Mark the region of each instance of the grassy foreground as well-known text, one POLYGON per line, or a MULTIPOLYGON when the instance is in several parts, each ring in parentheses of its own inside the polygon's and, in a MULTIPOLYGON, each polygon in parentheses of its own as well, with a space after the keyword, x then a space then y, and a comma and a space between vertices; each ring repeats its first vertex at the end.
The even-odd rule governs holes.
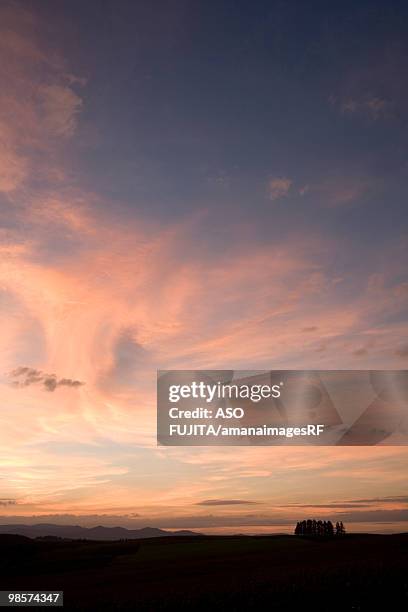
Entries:
POLYGON ((19 536, 0 536, 0 590, 64 590, 64 609, 81 610, 206 610, 210 607, 216 610, 289 610, 311 606, 316 610, 374 610, 388 608, 394 610, 408 609, 408 534, 388 535, 365 535, 351 534, 341 538, 327 540, 290 536, 216 536, 170 537, 114 542, 32 540, 19 536))

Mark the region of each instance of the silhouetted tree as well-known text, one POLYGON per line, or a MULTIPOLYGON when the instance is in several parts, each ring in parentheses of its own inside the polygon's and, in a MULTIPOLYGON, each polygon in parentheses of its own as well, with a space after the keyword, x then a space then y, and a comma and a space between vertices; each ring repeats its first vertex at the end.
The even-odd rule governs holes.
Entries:
POLYGON ((345 534, 346 532, 345 527, 342 521, 338 522, 336 522, 336 536, 341 536, 345 534))
POLYGON ((332 523, 329 519, 329 521, 327 521, 327 535, 329 536, 333 536, 334 534, 334 528, 332 523))
POLYGON ((295 528, 295 532, 294 530, 295 535, 301 535, 301 523, 299 522, 297 522, 297 524, 295 528))

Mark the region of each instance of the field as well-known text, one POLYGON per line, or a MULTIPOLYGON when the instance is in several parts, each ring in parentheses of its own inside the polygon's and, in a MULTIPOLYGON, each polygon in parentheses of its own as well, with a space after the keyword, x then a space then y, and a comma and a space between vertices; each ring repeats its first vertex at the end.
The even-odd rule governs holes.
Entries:
POLYGON ((408 605, 408 534, 390 535, 365 535, 351 534, 335 539, 298 538, 294 536, 220 536, 170 537, 114 542, 71 541, 52 539, 33 540, 19 536, 1 536, 0 586, 1 590, 64 590, 64 609, 77 610, 207 610, 211 608, 217 610, 289 610, 311 606, 316 610, 372 610, 381 609, 404 610, 408 605))

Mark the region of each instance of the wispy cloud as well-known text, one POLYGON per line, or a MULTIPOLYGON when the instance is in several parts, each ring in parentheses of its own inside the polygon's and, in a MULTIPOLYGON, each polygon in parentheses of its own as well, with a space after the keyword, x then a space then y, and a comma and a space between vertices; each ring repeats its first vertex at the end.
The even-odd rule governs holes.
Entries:
POLYGON ((51 135, 55 136, 72 137, 75 132, 77 122, 77 118, 83 104, 82 100, 70 87, 61 85, 54 84, 43 86, 40 90, 39 95, 41 112, 44 118, 44 127, 51 135))
POLYGON ((375 121, 387 117, 391 114, 392 105, 389 100, 384 99, 377 96, 372 95, 358 98, 349 97, 347 98, 339 99, 333 96, 329 98, 330 103, 338 108, 343 115, 364 115, 375 121))
POLYGON ((234 499, 207 499, 209 500, 204 500, 196 503, 196 505, 205 506, 217 506, 238 505, 252 505, 260 503, 255 501, 250 500, 234 499))
POLYGON ((316 200, 321 205, 328 207, 336 207, 349 205, 358 201, 372 191, 375 181, 370 180, 366 177, 356 177, 346 175, 340 176, 327 177, 323 179, 311 182, 305 195, 307 194, 310 199, 316 200))
POLYGON ((34 14, 13 3, 3 3, 0 8, 1 34, 0 52, 1 62, 0 74, 3 84, 0 94, 0 192, 10 194, 23 187, 34 174, 43 175, 45 170, 50 176, 57 161, 60 144, 57 139, 66 139, 72 136, 76 130, 77 119, 83 103, 78 93, 72 88, 84 85, 82 78, 65 73, 63 60, 55 53, 51 53, 43 44, 39 35, 44 26, 34 14), (44 153, 49 153, 48 163, 44 165, 44 153))

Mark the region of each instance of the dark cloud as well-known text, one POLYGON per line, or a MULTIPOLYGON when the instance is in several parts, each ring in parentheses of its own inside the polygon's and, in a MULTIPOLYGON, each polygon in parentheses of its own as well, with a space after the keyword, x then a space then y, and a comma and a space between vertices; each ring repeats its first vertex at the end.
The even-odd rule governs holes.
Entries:
POLYGON ((28 377, 36 376, 36 375, 40 374, 40 371, 35 369, 23 366, 15 369, 11 372, 11 376, 16 377, 22 376, 25 375, 28 377))
POLYGON ((363 499, 355 500, 348 500, 352 503, 370 504, 375 503, 408 503, 408 495, 398 496, 380 497, 363 499))
POLYGON ((359 512, 342 512, 336 513, 335 518, 340 520, 352 522, 365 522, 369 523, 392 522, 404 522, 408 521, 408 508, 404 509, 386 510, 370 510, 359 512))
POLYGON ((347 500, 343 502, 341 501, 336 501, 327 503, 315 504, 303 504, 291 503, 278 507, 287 508, 331 508, 335 509, 368 508, 373 504, 395 503, 408 504, 408 496, 401 496, 377 497, 374 498, 358 499, 347 500))
POLYGON ((0 499, 0 506, 5 506, 16 505, 16 500, 12 499, 0 499))
POLYGON ((42 380, 43 384, 47 391, 51 391, 51 392, 55 390, 57 386, 57 381, 55 377, 53 376, 47 376, 42 380))
POLYGON ((316 326, 310 326, 302 328, 302 332, 306 333, 316 331, 318 330, 318 327, 316 326))
POLYGON ((48 374, 40 370, 24 366, 22 366, 15 369, 10 373, 10 377, 13 379, 12 384, 17 387, 26 387, 35 384, 42 386, 46 391, 53 392, 58 387, 62 386, 73 387, 78 387, 84 385, 85 383, 81 381, 73 379, 65 378, 58 379, 55 374, 48 374))
POLYGON ((346 502, 344 503, 338 503, 316 504, 289 504, 281 507, 292 508, 330 508, 334 509, 355 508, 370 507, 369 504, 364 505, 357 502, 355 503, 350 503, 346 502))
POLYGON ((196 503, 195 505, 208 506, 212 506, 233 505, 252 505, 260 503, 258 502, 249 500, 233 499, 207 499, 209 500, 204 500, 196 503))
POLYGON ((63 378, 58 381, 58 386, 65 386, 76 387, 84 385, 85 383, 78 380, 63 378))

